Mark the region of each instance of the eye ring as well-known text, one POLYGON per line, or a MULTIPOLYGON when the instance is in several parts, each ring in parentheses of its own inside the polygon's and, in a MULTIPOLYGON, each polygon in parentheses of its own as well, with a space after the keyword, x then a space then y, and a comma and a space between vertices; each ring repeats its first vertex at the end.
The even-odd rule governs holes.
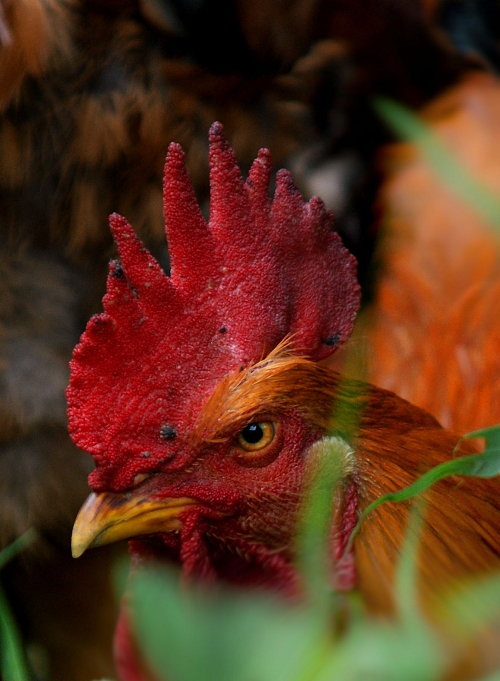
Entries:
POLYGON ((259 452, 270 446, 274 439, 276 434, 275 424, 271 421, 261 421, 249 423, 239 434, 236 439, 237 445, 243 450, 248 453, 259 452))
POLYGON ((254 421, 247 424, 236 436, 233 442, 233 451, 239 464, 246 467, 257 468, 261 468, 265 467, 271 463, 278 457, 283 445, 283 429, 279 420, 275 421, 254 421))

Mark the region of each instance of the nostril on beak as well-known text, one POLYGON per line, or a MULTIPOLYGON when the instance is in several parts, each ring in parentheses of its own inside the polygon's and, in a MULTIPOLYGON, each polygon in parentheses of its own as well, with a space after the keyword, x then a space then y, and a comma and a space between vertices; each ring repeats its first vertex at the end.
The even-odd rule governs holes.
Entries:
POLYGON ((147 479, 152 476, 148 473, 138 473, 134 478, 132 482, 131 488, 134 488, 138 486, 147 479))

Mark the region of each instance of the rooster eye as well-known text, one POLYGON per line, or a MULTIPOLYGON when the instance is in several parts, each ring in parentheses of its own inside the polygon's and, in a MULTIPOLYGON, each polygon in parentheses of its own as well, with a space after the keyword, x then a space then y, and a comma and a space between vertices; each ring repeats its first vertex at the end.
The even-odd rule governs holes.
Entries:
POLYGON ((273 423, 269 421, 259 422, 248 424, 239 434, 237 438, 237 445, 247 452, 257 452, 269 446, 275 438, 275 427, 273 423))

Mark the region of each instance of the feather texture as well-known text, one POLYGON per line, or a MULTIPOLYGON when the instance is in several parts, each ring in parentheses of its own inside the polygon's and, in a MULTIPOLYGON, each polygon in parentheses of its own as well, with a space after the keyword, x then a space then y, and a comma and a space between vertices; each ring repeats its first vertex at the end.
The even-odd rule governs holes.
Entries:
MULTIPOLYGON (((383 269, 375 305, 371 313, 373 324, 368 332, 370 365, 368 372, 370 380, 397 393, 434 414, 442 424, 463 433, 500 422, 500 335, 499 320, 500 262, 497 236, 475 210, 437 178, 413 146, 400 144, 388 150, 385 157, 386 181, 379 200, 386 209, 386 237, 383 241, 383 269)), ((449 147, 473 177, 497 195, 500 191, 498 166, 500 131, 500 87, 497 80, 485 74, 473 74, 464 79, 462 83, 444 94, 423 112, 424 120, 449 147)))

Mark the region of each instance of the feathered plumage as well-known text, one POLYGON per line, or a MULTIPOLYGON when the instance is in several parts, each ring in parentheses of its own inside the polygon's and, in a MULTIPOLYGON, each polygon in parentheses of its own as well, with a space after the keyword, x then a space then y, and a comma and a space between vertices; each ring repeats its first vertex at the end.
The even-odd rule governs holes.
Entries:
MULTIPOLYGON (((368 331, 369 378, 375 383, 389 389, 434 414, 443 425, 463 433, 500 422, 500 330, 498 326, 500 274, 498 237, 483 216, 440 179, 411 144, 399 144, 387 149, 383 161, 387 176, 379 198, 386 214, 380 256, 382 265, 375 304, 369 315, 373 322, 368 331)), ((467 172, 495 196, 500 190, 498 174, 500 87, 497 79, 488 74, 473 74, 438 98, 422 112, 424 122, 439 136, 467 172)))

